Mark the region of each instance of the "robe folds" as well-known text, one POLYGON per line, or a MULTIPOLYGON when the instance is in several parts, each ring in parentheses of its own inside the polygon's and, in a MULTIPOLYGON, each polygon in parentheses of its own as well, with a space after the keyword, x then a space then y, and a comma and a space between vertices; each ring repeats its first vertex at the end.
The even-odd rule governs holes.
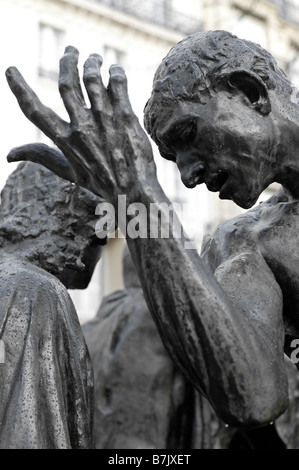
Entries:
POLYGON ((74 305, 64 285, 54 276, 30 263, 11 257, 0 262, 0 339, 4 355, 0 368, 0 449, 48 449, 91 448, 93 444, 92 432, 93 406, 93 375, 88 351, 74 305))
POLYGON ((94 429, 96 449, 164 449, 221 448, 225 445, 221 442, 226 436, 224 428, 214 414, 207 400, 196 392, 193 387, 178 371, 166 352, 150 314, 140 287, 132 287, 121 291, 117 291, 105 297, 95 318, 81 326, 89 348, 94 370, 95 406, 94 429))

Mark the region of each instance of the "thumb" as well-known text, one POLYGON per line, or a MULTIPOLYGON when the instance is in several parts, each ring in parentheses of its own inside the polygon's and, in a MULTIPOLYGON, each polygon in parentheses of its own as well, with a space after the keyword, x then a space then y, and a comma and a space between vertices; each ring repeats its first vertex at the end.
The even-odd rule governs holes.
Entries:
POLYGON ((53 148, 41 143, 35 143, 31 144, 28 144, 18 147, 12 149, 7 156, 7 162, 31 161, 42 165, 60 177, 69 181, 74 182, 76 181, 76 174, 65 156, 59 149, 53 148))

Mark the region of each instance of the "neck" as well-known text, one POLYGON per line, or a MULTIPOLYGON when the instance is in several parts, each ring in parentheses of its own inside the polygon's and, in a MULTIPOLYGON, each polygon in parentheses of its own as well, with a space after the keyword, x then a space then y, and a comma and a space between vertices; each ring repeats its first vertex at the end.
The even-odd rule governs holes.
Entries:
POLYGON ((278 119, 275 126, 274 131, 277 136, 276 152, 275 159, 275 174, 274 181, 282 185, 290 196, 299 200, 299 115, 299 108, 298 104, 289 102, 286 106, 282 107, 278 110, 274 110, 274 115, 278 115, 278 119))
POLYGON ((61 260, 59 254, 59 250, 55 250, 55 246, 53 244, 50 251, 48 244, 47 246, 39 240, 33 239, 27 239, 11 244, 8 243, 3 245, 0 250, 1 258, 12 257, 12 256, 20 260, 26 261, 55 275, 57 275, 62 269, 61 260))
POLYGON ((290 198, 299 200, 299 169, 298 167, 291 169, 289 166, 288 169, 283 175, 280 175, 280 177, 276 178, 276 181, 282 185, 284 189, 286 194, 288 194, 290 198))

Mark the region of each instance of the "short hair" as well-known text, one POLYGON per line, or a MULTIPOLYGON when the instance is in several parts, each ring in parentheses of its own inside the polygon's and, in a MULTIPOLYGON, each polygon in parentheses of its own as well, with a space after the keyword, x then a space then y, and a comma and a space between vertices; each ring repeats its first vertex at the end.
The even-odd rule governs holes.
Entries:
POLYGON ((169 108, 182 101, 190 101, 206 104, 217 91, 217 81, 222 76, 237 70, 246 70, 254 72, 260 77, 269 89, 276 89, 277 93, 289 96, 294 89, 284 72, 280 69, 272 55, 259 45, 247 40, 239 39, 228 31, 218 31, 198 32, 182 40, 171 49, 158 68, 154 77, 152 93, 144 108, 144 123, 146 130, 159 147, 161 155, 168 159, 173 159, 171 155, 165 154, 157 136, 157 130, 167 119, 169 115, 169 108))

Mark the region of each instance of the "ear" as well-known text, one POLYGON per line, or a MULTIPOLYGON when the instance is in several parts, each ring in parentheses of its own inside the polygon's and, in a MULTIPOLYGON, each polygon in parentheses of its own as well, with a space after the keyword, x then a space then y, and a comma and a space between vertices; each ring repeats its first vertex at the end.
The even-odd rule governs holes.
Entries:
POLYGON ((254 108, 262 114, 269 114, 271 111, 271 105, 266 84, 263 81, 256 73, 250 71, 242 70, 238 70, 228 75, 228 85, 232 88, 236 89, 243 93, 249 100, 254 108))

